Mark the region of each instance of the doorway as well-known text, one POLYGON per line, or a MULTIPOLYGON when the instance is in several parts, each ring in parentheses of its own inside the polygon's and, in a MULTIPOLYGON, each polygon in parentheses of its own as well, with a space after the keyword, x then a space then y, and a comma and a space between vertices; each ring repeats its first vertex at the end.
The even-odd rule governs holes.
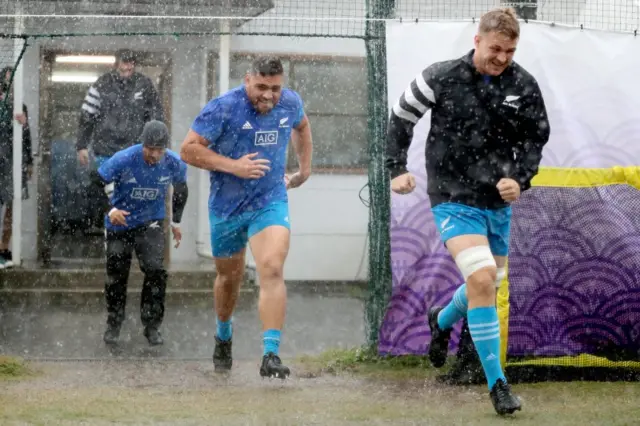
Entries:
MULTIPOLYGON (((104 230, 91 227, 89 217, 97 203, 91 197, 89 187, 89 169, 78 164, 76 154, 76 137, 82 102, 91 84, 101 75, 112 70, 114 65, 114 51, 72 51, 42 50, 41 55, 40 92, 40 163, 38 189, 38 259, 46 265, 62 266, 79 265, 88 267, 104 264, 104 230)), ((138 60, 136 71, 148 76, 154 83, 163 103, 167 126, 171 129, 171 57, 170 53, 136 52, 138 60)))

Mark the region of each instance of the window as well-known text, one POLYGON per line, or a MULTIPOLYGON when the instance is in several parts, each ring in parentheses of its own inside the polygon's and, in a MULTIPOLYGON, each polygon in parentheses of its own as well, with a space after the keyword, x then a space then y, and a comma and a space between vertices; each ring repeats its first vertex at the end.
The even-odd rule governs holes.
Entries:
MULTIPOLYGON (((314 171, 324 170, 329 171, 361 171, 368 165, 367 148, 367 107, 366 66, 364 58, 353 58, 286 56, 281 55, 285 72, 285 85, 297 91, 301 96, 311 125, 314 145, 313 158, 314 171)), ((234 54, 231 59, 229 88, 242 84, 244 76, 250 65, 253 56, 246 54, 234 54)), ((297 160, 292 146, 290 146, 288 160, 291 168, 297 168, 297 160)))
MULTIPOLYGON (((292 60, 291 87, 300 94, 305 105, 305 110, 312 127, 314 146, 313 167, 321 169, 358 169, 365 168, 367 163, 367 106, 366 67, 363 59, 354 60, 318 59, 301 58, 292 60)), ((290 164, 295 164, 295 156, 291 149, 290 164)))

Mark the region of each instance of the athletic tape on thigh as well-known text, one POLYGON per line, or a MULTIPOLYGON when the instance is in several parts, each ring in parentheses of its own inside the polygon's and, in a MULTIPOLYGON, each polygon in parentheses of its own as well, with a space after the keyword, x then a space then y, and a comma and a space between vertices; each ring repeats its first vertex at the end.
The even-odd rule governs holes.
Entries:
POLYGON ((463 250, 456 256, 455 261, 463 276, 465 281, 467 280, 470 275, 483 268, 490 267, 496 267, 496 263, 489 246, 476 246, 463 250))
POLYGON ((497 268, 496 280, 495 282, 496 288, 500 288, 501 283, 504 278, 506 275, 506 268, 502 267, 503 268, 497 268))

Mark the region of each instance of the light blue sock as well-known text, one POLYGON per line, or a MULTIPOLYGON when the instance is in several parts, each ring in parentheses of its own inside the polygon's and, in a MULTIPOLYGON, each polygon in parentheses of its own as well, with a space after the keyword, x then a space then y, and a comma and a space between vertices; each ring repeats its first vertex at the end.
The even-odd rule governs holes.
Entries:
POLYGON ((216 334, 218 338, 222 341, 229 341, 232 337, 232 317, 226 321, 222 321, 218 319, 216 321, 216 334))
POLYGON ((442 330, 450 329, 456 323, 467 315, 468 303, 466 292, 466 285, 464 282, 455 292, 450 303, 444 308, 440 312, 438 316, 438 327, 442 330))
POLYGON ((271 352, 275 355, 279 355, 279 348, 281 332, 282 331, 274 329, 270 329, 263 332, 263 355, 266 355, 271 352))
POLYGON ((483 367, 490 390, 498 379, 502 379, 506 384, 506 379, 503 372, 500 361, 500 333, 499 322, 496 307, 479 307, 468 310, 467 315, 470 333, 483 367))

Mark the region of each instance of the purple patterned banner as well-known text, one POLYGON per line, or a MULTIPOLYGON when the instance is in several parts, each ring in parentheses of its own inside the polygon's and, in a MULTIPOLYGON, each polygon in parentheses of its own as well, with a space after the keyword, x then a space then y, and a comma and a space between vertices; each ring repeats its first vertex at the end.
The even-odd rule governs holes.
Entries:
MULTIPOLYGON (((509 283, 510 301, 507 356, 554 356, 588 354, 600 356, 613 360, 640 361, 640 222, 640 200, 637 189, 627 185, 606 186, 579 188, 536 187, 525 193, 514 206, 509 259, 509 283)), ((380 334, 379 353, 397 355, 426 353, 430 337, 426 314, 430 306, 446 304, 462 280, 453 260, 440 242, 427 199, 416 194, 424 194, 425 181, 419 181, 415 194, 404 198, 394 195, 393 221, 391 226, 393 281, 393 293, 380 334)), ((450 353, 455 351, 459 332, 460 324, 455 330, 450 353)))
POLYGON ((640 248, 640 199, 638 190, 626 184, 585 188, 561 188, 541 187, 533 188, 514 205, 509 265, 510 312, 507 354, 511 356, 554 356, 588 354, 600 356, 613 360, 640 361, 640 248))
MULTIPOLYGON (((379 353, 384 354, 400 355, 409 354, 425 354, 430 340, 430 333, 426 316, 429 307, 435 304, 447 304, 455 290, 463 281, 455 263, 442 243, 430 210, 430 206, 426 193, 426 180, 417 173, 417 187, 413 194, 404 196, 392 195, 391 256, 393 279, 393 294, 380 332, 379 343, 379 353)), ((452 334, 452 350, 456 348, 460 330, 459 324, 452 334)))

